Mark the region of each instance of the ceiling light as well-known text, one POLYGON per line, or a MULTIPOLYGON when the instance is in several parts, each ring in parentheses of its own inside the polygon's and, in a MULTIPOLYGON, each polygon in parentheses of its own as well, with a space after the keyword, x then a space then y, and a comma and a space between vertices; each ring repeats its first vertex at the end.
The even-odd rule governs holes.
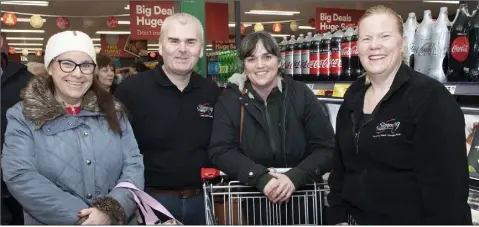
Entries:
POLYGON ((229 23, 228 26, 231 27, 235 27, 235 24, 233 23, 229 23))
POLYGON ((0 2, 3 6, 3 4, 8 5, 15 5, 32 6, 48 6, 49 4, 49 2, 47 1, 2 1, 0 2))
POLYGON ((14 47, 15 50, 21 50, 26 49, 30 51, 31 50, 43 50, 43 48, 36 48, 22 47, 14 47))
POLYGON ((9 46, 43 46, 43 43, 8 43, 9 46))
POLYGON ((27 40, 36 41, 40 41, 44 40, 44 38, 40 38, 26 37, 6 37, 6 40, 27 40))
POLYGON ((207 44, 206 47, 212 47, 212 44, 207 44))
POLYGON ((207 48, 206 51, 212 51, 212 49, 211 48, 207 48))
POLYGON ((101 46, 101 44, 97 43, 96 43, 92 45, 96 46, 94 47, 101 46))
POLYGON ((118 21, 118 24, 121 25, 129 25, 130 23, 130 21, 118 21))
POLYGON ((159 44, 148 44, 148 47, 159 47, 159 44))
POLYGON ((148 52, 158 52, 158 49, 147 49, 148 52))
POLYGON ((128 3, 124 8, 125 10, 129 10, 130 9, 130 5, 128 3))
POLYGON ((245 12, 245 14, 249 14, 262 15, 272 15, 287 16, 292 16, 296 14, 288 13, 277 13, 265 12, 259 13, 261 12, 245 12))
POLYGON ((276 37, 287 37, 291 35, 287 34, 271 34, 271 36, 276 37))
POLYGON ((101 41, 101 39, 99 38, 91 38, 92 41, 101 41))
POLYGON ((306 30, 315 30, 315 28, 310 26, 299 26, 299 29, 306 30))
POLYGON ((296 11, 283 11, 265 10, 251 10, 248 12, 244 12, 247 14, 267 15, 280 15, 291 16, 296 14, 300 14, 300 12, 296 11))
MULTIPOLYGON (((17 22, 30 22, 30 18, 17 18, 17 22)), ((43 19, 44 24, 46 21, 46 19, 43 19)), ((1 21, 3 21, 3 17, 2 16, 1 21)))
POLYGON ((423 2, 430 3, 436 3, 451 4, 458 4, 461 2, 459 1, 437 1, 427 0, 423 0, 423 2))
POLYGON ((96 34, 118 34, 116 35, 125 34, 130 34, 130 31, 97 31, 96 34))
POLYGON ((1 29, 1 32, 5 32, 9 33, 7 32, 16 33, 44 33, 44 30, 30 30, 14 29, 1 29))

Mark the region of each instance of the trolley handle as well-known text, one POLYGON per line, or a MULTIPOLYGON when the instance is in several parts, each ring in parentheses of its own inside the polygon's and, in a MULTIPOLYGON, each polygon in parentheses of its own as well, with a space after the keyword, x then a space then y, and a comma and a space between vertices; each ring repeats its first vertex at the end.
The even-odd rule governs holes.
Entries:
MULTIPOLYGON (((206 180, 211 180, 221 176, 222 177, 227 176, 227 174, 217 169, 213 168, 201 168, 201 178, 203 181, 206 180)), ((290 170, 292 168, 267 168, 271 171, 269 172, 280 173, 284 173, 290 170)))

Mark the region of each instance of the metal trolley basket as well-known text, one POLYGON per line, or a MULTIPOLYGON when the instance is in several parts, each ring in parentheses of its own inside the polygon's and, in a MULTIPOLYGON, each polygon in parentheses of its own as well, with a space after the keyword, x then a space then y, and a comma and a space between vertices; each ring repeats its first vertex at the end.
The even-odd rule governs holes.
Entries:
MULTIPOLYGON (((325 184, 313 183, 305 187, 295 191, 288 202, 281 205, 270 202, 264 194, 253 187, 244 185, 237 181, 226 181, 227 175, 215 169, 205 168, 201 171, 203 183, 205 206, 206 224, 209 225, 323 225, 325 194, 329 189, 325 184), (219 184, 213 182, 220 180, 219 184)), ((284 169, 275 169, 276 172, 283 173, 290 169, 282 168, 284 169)))

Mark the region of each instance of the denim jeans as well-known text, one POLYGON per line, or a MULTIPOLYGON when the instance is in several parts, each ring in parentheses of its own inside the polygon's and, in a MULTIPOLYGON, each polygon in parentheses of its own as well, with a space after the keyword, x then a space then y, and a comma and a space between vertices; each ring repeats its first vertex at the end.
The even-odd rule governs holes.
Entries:
MULTIPOLYGON (((165 207, 174 217, 185 225, 206 225, 204 195, 202 194, 194 197, 186 198, 182 198, 178 196, 171 195, 159 194, 152 192, 147 192, 165 207)), ((160 218, 162 222, 167 221, 160 218)))

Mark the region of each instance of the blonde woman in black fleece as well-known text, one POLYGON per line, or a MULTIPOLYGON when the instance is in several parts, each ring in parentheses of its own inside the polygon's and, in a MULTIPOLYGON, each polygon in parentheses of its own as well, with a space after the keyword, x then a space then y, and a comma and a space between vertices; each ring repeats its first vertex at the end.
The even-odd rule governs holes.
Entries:
POLYGON ((390 225, 420 224, 435 225, 472 224, 470 208, 467 203, 468 193, 468 173, 464 129, 465 125, 463 113, 454 98, 441 83, 414 70, 401 62, 404 47, 402 19, 392 10, 381 5, 368 9, 359 22, 359 33, 358 48, 360 60, 366 71, 366 75, 354 82, 347 92, 343 103, 337 116, 336 147, 333 170, 329 178, 330 192, 328 199, 330 205, 329 214, 329 224, 346 223, 348 212, 359 225, 369 225, 373 224, 390 225))

